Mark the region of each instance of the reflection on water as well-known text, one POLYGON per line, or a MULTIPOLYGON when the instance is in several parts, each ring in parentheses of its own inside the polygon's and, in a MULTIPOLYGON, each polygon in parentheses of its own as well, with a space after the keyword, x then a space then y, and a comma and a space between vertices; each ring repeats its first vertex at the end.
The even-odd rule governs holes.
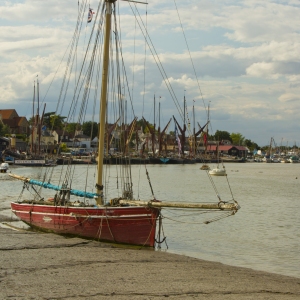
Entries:
MULTIPOLYGON (((241 207, 236 215, 205 225, 202 221, 213 219, 214 215, 199 214, 193 211, 171 210, 163 210, 164 220, 164 232, 167 237, 168 251, 207 260, 218 261, 226 264, 252 268, 291 276, 300 277, 300 238, 299 198, 300 164, 275 164, 257 163, 233 164, 227 163, 226 167, 230 188, 225 177, 214 177, 213 180, 218 190, 213 189, 205 171, 200 170, 200 164, 192 165, 151 165, 147 166, 152 186, 156 198, 163 201, 206 202, 217 201, 217 192, 224 201, 232 199, 231 191, 241 207)), ((22 187, 22 183, 8 178, 6 174, 1 174, 0 181, 2 195, 0 203, 0 215, 11 215, 9 208, 10 202, 18 197, 22 187)), ((148 181, 145 175, 145 166, 133 166, 132 173, 134 180, 135 198, 148 199, 152 197, 148 181)), ((95 167, 80 166, 72 183, 73 188, 80 184, 84 186, 87 175, 90 189, 94 189, 95 167)), ((116 171, 115 166, 107 167, 108 176, 105 185, 108 190, 116 192, 114 188, 115 184, 120 182, 120 175, 116 171)), ((16 168, 11 171, 20 175, 36 178, 41 168, 16 168)), ((53 171, 55 177, 58 181, 61 166, 56 166, 53 171)), ((47 190, 46 197, 54 195, 52 191, 47 190)))

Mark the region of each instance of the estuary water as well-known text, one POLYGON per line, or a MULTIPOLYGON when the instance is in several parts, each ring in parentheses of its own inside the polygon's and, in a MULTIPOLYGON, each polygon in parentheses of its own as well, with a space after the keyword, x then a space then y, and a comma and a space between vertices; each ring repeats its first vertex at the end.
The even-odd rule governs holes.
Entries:
MULTIPOLYGON (((221 262, 225 264, 249 268, 296 277, 300 277, 300 164, 268 163, 225 163, 228 177, 208 177, 206 171, 200 170, 201 164, 189 165, 162 165, 132 166, 133 187, 135 198, 145 200, 152 199, 151 184, 155 198, 164 201, 197 202, 218 202, 218 196, 224 201, 235 199, 242 208, 234 215, 205 225, 205 221, 211 221, 223 215, 218 213, 208 214, 192 210, 179 210, 163 209, 163 231, 167 242, 162 244, 161 250, 206 260, 221 262), (146 178, 146 170, 150 176, 146 178)), ((12 215, 10 211, 10 203, 18 198, 23 186, 22 182, 12 179, 6 174, 0 174, 0 220, 10 222, 12 215)), ((95 166, 86 166, 82 165, 77 168, 72 186, 73 188, 89 182, 89 189, 94 189, 95 166)), ((120 177, 128 175, 118 173, 115 166, 107 166, 105 186, 108 193, 117 191, 113 188, 116 184, 120 185, 120 177)), ((18 167, 12 167, 10 172, 32 178, 37 178, 40 174, 42 168, 18 167)), ((53 177, 58 179, 62 165, 52 168, 53 177)), ((53 192, 45 189, 47 198, 53 196, 53 192)))

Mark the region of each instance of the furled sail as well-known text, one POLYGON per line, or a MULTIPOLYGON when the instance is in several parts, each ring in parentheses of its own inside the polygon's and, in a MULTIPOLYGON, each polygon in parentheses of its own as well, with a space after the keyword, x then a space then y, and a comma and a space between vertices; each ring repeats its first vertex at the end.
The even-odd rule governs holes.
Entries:
MULTIPOLYGON (((50 183, 45 182, 36 180, 21 176, 13 174, 9 174, 9 176, 23 181, 33 185, 41 186, 41 187, 50 189, 58 191, 64 189, 64 187, 62 186, 54 185, 50 183)), ((74 189, 70 189, 70 194, 73 195, 77 196, 82 197, 93 199, 99 196, 97 193, 93 193, 79 190, 74 189)))

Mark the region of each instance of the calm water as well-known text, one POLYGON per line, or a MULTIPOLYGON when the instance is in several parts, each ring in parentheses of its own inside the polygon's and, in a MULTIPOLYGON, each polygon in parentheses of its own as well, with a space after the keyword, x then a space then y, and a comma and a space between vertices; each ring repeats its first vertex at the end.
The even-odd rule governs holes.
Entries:
MULTIPOLYGON (((189 202, 212 202, 217 200, 217 192, 224 201, 232 199, 231 192, 241 207, 237 214, 206 225, 203 221, 210 220, 220 214, 200 214, 193 211, 171 210, 163 210, 164 222, 164 233, 167 237, 168 250, 164 243, 161 250, 181 254, 206 260, 217 261, 225 264, 251 268, 300 278, 300 223, 299 212, 300 164, 276 164, 256 163, 234 164, 226 163, 226 168, 228 175, 229 186, 225 177, 214 177, 213 181, 218 191, 214 190, 205 171, 200 170, 201 164, 191 165, 152 165, 147 167, 155 196, 158 200, 189 202)), ((22 188, 22 182, 10 180, 6 174, 0 174, 1 197, 0 204, 0 215, 11 217, 10 202, 18 197, 22 188)), ((133 166, 132 173, 134 180, 135 198, 151 199, 151 193, 144 166, 133 166)), ((95 167, 80 166, 77 170, 72 188, 85 181, 88 175, 90 188, 94 187, 95 167)), ((105 186, 112 191, 117 181, 120 183, 120 176, 124 175, 117 172, 115 166, 107 167, 108 178, 105 186)), ((39 175, 40 168, 12 168, 12 172, 17 174, 35 178, 39 175)), ((57 166, 53 170, 55 179, 59 177, 61 166, 57 166)), ((50 191, 46 190, 49 197, 54 194, 50 191)))

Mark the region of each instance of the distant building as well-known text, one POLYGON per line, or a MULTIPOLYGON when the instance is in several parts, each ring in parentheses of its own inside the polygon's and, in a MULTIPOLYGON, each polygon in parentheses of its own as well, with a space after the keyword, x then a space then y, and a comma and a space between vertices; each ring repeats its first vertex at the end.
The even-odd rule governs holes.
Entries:
POLYGON ((51 131, 52 136, 53 135, 55 143, 62 144, 60 143, 65 143, 67 147, 72 148, 83 148, 90 149, 91 147, 91 140, 89 136, 84 135, 82 131, 77 131, 76 130, 75 135, 67 132, 63 130, 55 130, 51 131))
POLYGON ((83 131, 77 131, 75 132, 74 141, 74 147, 84 148, 89 149, 91 148, 91 138, 83 133, 83 131))
POLYGON ((72 147, 73 145, 73 139, 74 135, 67 132, 66 131, 57 129, 58 130, 54 130, 50 133, 54 136, 54 140, 55 144, 65 143, 67 147, 72 147))
POLYGON ((28 135, 30 130, 29 125, 29 121, 25 118, 27 117, 19 116, 15 109, 0 109, 0 118, 2 119, 2 123, 10 128, 10 130, 12 134, 24 134, 28 135))
POLYGON ((232 145, 231 141, 229 140, 222 140, 221 142, 220 140, 220 145, 232 145))
POLYGON ((217 154, 217 148, 220 154, 226 154, 232 156, 242 157, 246 157, 249 151, 249 149, 248 148, 243 146, 227 145, 215 145, 209 144, 207 147, 207 151, 215 154, 216 156, 217 154))

